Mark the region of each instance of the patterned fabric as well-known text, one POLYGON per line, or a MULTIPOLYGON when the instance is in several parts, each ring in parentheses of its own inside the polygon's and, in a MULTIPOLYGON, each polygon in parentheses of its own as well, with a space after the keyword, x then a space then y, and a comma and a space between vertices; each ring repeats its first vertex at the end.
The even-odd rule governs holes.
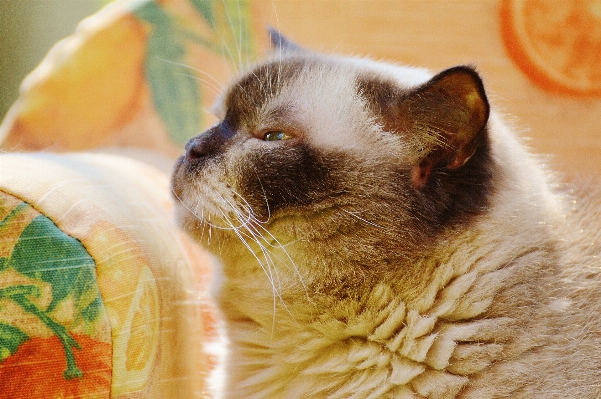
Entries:
POLYGON ((109 323, 100 295, 96 278, 95 261, 78 240, 65 234, 49 219, 24 202, 10 195, 0 192, 0 275, 0 398, 77 397, 94 398, 109 397, 112 371, 111 358, 112 348, 109 323), (41 379, 54 381, 52 385, 40 384, 41 379))
POLYGON ((203 343, 215 336, 213 310, 205 297, 210 259, 175 226, 167 175, 150 166, 124 157, 102 154, 55 155, 41 154, 2 154, 0 162, 0 399, 111 398, 208 398, 205 377, 213 362, 202 351, 203 343))
MULTIPOLYGON (((2 154, 0 158, 0 399, 133 398, 206 398, 209 394, 204 378, 216 360, 202 352, 203 344, 216 336, 214 310, 205 298, 210 260, 174 225, 168 176, 149 166, 116 156, 83 154, 62 156, 2 154)), ((249 0, 118 0, 81 23, 74 35, 59 42, 22 84, 20 96, 0 126, 0 148, 10 151, 72 151, 103 147, 134 147, 145 150, 150 165, 163 155, 170 159, 180 154, 183 144, 211 122, 206 110, 218 92, 216 81, 225 81, 241 64, 249 63, 256 54, 249 0)))

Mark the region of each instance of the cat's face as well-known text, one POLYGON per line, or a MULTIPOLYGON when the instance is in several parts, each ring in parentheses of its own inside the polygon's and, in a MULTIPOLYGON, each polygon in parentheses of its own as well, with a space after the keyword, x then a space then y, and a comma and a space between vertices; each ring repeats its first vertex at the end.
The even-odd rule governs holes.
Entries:
POLYGON ((357 244, 344 252, 361 251, 364 256, 373 256, 375 246, 384 241, 409 251, 429 240, 443 224, 484 205, 486 194, 482 191, 490 171, 483 164, 488 155, 485 128, 488 116, 488 106, 480 80, 472 69, 461 67, 448 70, 434 77, 424 70, 397 67, 361 60, 319 56, 302 52, 279 53, 234 81, 217 106, 219 123, 188 142, 185 155, 177 163, 172 180, 181 225, 212 251, 223 256, 225 246, 230 253, 249 250, 257 255, 274 247, 300 243, 322 252, 340 236, 353 236, 357 244))

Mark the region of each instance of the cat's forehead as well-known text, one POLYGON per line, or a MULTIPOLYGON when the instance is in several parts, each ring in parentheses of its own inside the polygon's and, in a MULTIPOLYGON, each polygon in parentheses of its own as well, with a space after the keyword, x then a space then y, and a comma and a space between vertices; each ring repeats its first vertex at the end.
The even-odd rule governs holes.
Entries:
POLYGON ((284 122, 296 126, 320 144, 330 144, 338 146, 343 143, 352 144, 348 139, 368 135, 378 128, 368 110, 369 93, 364 93, 365 81, 380 82, 384 85, 394 85, 395 89, 408 91, 428 80, 431 76, 430 72, 424 69, 400 67, 361 59, 302 54, 274 58, 256 67, 236 81, 230 88, 223 104, 235 122, 251 130, 277 128, 284 122))
MULTIPOLYGON (((294 54, 284 56, 275 56, 245 73, 232 84, 225 97, 226 106, 238 109, 243 113, 252 111, 279 97, 281 102, 287 94, 289 103, 298 99, 299 95, 291 95, 291 91, 300 94, 314 94, 309 97, 331 97, 344 91, 352 91, 355 98, 361 81, 365 79, 373 79, 394 84, 398 87, 408 89, 418 86, 431 78, 432 74, 427 69, 400 66, 381 62, 377 62, 367 59, 331 56, 309 53, 294 54)), ((335 100, 340 102, 340 97, 335 100)))

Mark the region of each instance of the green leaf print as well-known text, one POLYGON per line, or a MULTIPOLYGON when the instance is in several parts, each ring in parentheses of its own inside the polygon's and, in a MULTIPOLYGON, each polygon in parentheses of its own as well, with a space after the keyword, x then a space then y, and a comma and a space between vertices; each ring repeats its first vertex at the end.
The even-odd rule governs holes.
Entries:
POLYGON ((63 373, 64 379, 82 378, 83 374, 76 364, 73 352, 73 348, 77 349, 81 349, 79 345, 69 334, 65 327, 57 323, 49 316, 47 312, 40 309, 30 298, 33 297, 39 297, 40 293, 38 287, 31 285, 16 285, 0 289, 0 299, 10 299, 22 308, 27 312, 34 315, 40 320, 59 338, 64 350, 67 363, 67 368, 63 373))
POLYGON ((19 346, 23 343, 29 339, 29 336, 16 327, 6 324, 0 322, 0 363, 8 357, 16 352, 19 346))
POLYGON ((9 259, 5 257, 0 257, 0 272, 4 271, 4 270, 8 269, 9 265, 9 259))
POLYGON ((193 6, 207 23, 214 33, 213 37, 202 37, 177 22, 177 17, 173 15, 165 8, 153 1, 141 3, 135 12, 137 17, 149 23, 152 28, 147 44, 147 52, 145 62, 145 74, 151 90, 154 107, 165 125, 172 139, 181 146, 198 133, 202 126, 201 101, 202 103, 201 87, 193 69, 187 65, 188 44, 200 45, 220 55, 238 67, 251 61, 256 51, 252 38, 250 1, 246 0, 189 0, 193 6))
POLYGON ((213 8, 211 0, 191 0, 192 5, 197 9, 210 26, 214 28, 215 24, 215 20, 213 8))
POLYGON ((176 26, 169 15, 155 3, 151 2, 145 4, 135 12, 138 17, 152 24, 152 32, 148 40, 145 64, 146 77, 151 87, 154 106, 168 129, 171 136, 177 144, 183 145, 191 137, 197 134, 201 125, 201 117, 200 108, 201 98, 197 80, 189 68, 185 66, 186 50, 184 46, 185 35, 178 31, 176 26))
POLYGON ((52 294, 52 300, 46 311, 51 312, 63 300, 72 294, 75 301, 76 308, 82 309, 89 305, 99 294, 95 278, 95 263, 81 243, 76 239, 65 234, 47 217, 40 215, 33 220, 23 231, 13 250, 10 260, 10 265, 17 271, 33 279, 40 280, 51 284, 52 294))
MULTIPOLYGON (((21 307, 24 311, 35 316, 51 330, 60 340, 66 357, 67 365, 63 374, 65 379, 81 378, 83 374, 76 364, 73 349, 81 349, 65 327, 53 319, 51 313, 60 303, 68 298, 72 298, 75 308, 75 322, 84 321, 84 329, 89 333, 93 330, 92 326, 102 313, 102 303, 95 276, 95 263, 80 241, 67 235, 44 215, 38 215, 25 227, 13 248, 10 258, 2 263, 3 268, 11 267, 16 271, 34 280, 38 280, 50 284, 52 300, 46 309, 40 308, 34 299, 40 297, 40 287, 30 284, 16 285, 0 288, 0 300, 9 300, 21 307)), ((4 355, 13 348, 5 344, 6 350, 2 351, 2 343, 0 339, 0 354, 4 355)), ((11 334, 17 334, 12 330, 11 334)))
POLYGON ((90 326, 93 322, 98 319, 101 314, 103 310, 103 305, 100 297, 98 295, 89 305, 79 311, 79 313, 83 319, 85 323, 84 324, 90 326))
POLYGON ((14 221, 18 214, 25 210, 25 209, 30 208, 28 204, 24 202, 22 202, 17 206, 13 209, 11 211, 1 222, 0 220, 0 228, 2 228, 8 225, 14 221))
POLYGON ((251 62, 256 52, 253 40, 251 24, 251 9, 249 0, 221 0, 216 3, 222 21, 219 36, 222 37, 222 53, 224 57, 228 57, 235 66, 245 65, 251 62))

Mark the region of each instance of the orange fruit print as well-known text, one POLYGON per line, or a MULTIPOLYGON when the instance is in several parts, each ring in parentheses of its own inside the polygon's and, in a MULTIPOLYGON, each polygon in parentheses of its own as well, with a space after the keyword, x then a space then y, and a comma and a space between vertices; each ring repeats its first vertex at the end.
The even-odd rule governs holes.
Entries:
POLYGON ((74 339, 82 349, 74 351, 75 360, 84 375, 80 378, 73 378, 69 379, 61 378, 67 362, 63 352, 58 349, 62 345, 56 336, 45 338, 34 337, 30 339, 19 347, 18 351, 0 364, 0 399, 30 399, 61 398, 97 399, 110 397, 111 379, 111 344, 95 340, 85 335, 74 335, 74 339))
POLYGON ((506 49, 512 59, 530 79, 541 87, 554 92, 578 96, 601 96, 601 0, 503 0, 501 8, 501 30, 506 49))

